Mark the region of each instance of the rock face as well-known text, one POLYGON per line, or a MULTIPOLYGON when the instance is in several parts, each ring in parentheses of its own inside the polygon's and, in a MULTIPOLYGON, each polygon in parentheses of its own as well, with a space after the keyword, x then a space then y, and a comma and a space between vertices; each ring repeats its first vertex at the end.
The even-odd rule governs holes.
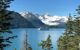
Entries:
POLYGON ((33 26, 33 24, 27 20, 18 13, 17 12, 13 12, 13 13, 9 15, 13 18, 11 21, 12 26, 13 25, 11 28, 35 28, 35 26, 33 26))

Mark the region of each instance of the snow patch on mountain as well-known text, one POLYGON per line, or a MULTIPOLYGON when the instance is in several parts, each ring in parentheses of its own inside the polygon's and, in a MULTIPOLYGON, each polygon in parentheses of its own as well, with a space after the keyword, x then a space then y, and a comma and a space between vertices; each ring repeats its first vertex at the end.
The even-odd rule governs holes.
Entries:
POLYGON ((68 18, 67 16, 58 16, 56 15, 52 16, 47 14, 41 15, 37 14, 37 15, 33 13, 29 12, 22 12, 20 13, 22 17, 23 17, 30 22, 36 27, 48 26, 52 26, 65 27, 66 22, 67 24, 68 18))
POLYGON ((60 25, 62 23, 66 23, 68 19, 68 17, 64 16, 55 16, 43 15, 44 16, 39 16, 39 19, 45 24, 51 26, 60 25))
POLYGON ((40 16, 37 14, 35 14, 31 12, 22 12, 20 13, 22 17, 23 17, 30 22, 36 27, 40 27, 44 25, 44 23, 42 23, 42 22, 38 17, 40 16))

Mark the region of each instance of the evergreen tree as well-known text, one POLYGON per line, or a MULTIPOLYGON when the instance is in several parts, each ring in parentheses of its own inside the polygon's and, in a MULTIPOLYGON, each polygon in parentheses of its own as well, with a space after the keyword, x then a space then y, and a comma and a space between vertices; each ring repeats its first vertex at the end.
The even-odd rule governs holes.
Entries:
MULTIPOLYGON (((67 27, 63 36, 60 37, 58 41, 58 49, 61 50, 80 50, 80 5, 77 10, 76 8, 77 14, 74 20, 71 19, 71 17, 68 18, 67 27)), ((69 16, 70 16, 70 15, 69 14, 69 16)))
POLYGON ((42 42, 38 45, 42 47, 42 50, 44 50, 45 49, 46 41, 40 41, 42 42))
POLYGON ((58 46, 59 48, 57 49, 62 50, 69 50, 70 49, 70 45, 72 44, 70 44, 73 37, 74 37, 74 34, 73 29, 74 31, 73 24, 74 26, 73 22, 74 23, 70 14, 69 13, 69 17, 66 25, 65 34, 64 32, 63 36, 60 37, 58 41, 58 46))
POLYGON ((79 46, 80 42, 80 6, 79 4, 78 9, 76 9, 77 12, 75 22, 75 40, 77 48, 77 50, 80 50, 79 46))
POLYGON ((77 13, 75 21, 75 31, 76 35, 80 35, 80 7, 79 5, 77 10, 76 8, 77 13))
POLYGON ((48 37, 44 42, 43 40, 40 44, 41 47, 42 45, 42 50, 46 50, 44 49, 48 50, 52 50, 53 47, 52 46, 51 36, 49 34, 48 37))
POLYGON ((10 46, 10 43, 13 43, 9 40, 12 39, 17 36, 6 37, 5 39, 5 37, 7 33, 12 34, 12 32, 10 30, 10 25, 11 27, 10 20, 12 19, 9 15, 13 12, 8 12, 7 8, 11 6, 9 4, 14 0, 0 0, 0 50, 4 50, 4 47, 9 46, 10 46))
POLYGON ((28 42, 27 36, 27 32, 24 39, 24 44, 23 48, 24 46, 23 50, 32 50, 32 48, 28 42))
POLYGON ((53 48, 52 45, 51 36, 49 34, 48 37, 46 41, 46 46, 44 46, 48 49, 46 50, 51 50, 53 48))
POLYGON ((16 49, 17 48, 13 49, 16 50, 16 49))

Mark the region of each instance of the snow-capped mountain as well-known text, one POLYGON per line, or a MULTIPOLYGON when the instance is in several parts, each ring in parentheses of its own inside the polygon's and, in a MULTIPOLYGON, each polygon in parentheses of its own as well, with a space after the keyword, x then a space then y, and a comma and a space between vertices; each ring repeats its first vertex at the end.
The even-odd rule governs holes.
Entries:
POLYGON ((21 14, 21 16, 22 16, 27 20, 32 23, 35 27, 47 27, 45 26, 50 27, 56 27, 54 26, 58 27, 62 27, 60 28, 65 27, 66 22, 67 24, 68 17, 64 16, 52 16, 45 14, 44 15, 34 14, 30 12, 23 12, 19 14, 21 14))
POLYGON ((27 20, 32 23, 35 27, 41 27, 45 24, 38 18, 40 16, 38 14, 34 14, 30 12, 22 12, 20 13, 21 15, 22 16, 27 20))
POLYGON ((48 27, 54 28, 56 26, 58 28, 66 27, 65 26, 66 21, 67 23, 68 17, 64 16, 57 16, 43 15, 36 14, 29 12, 22 12, 20 13, 14 12, 11 14, 9 15, 14 19, 12 20, 11 21, 12 25, 15 25, 11 27, 14 28, 36 28, 45 27, 43 28, 48 27))
POLYGON ((63 27, 60 25, 65 25, 66 21, 67 23, 68 17, 64 16, 51 16, 46 14, 42 16, 39 16, 39 18, 45 25, 52 26, 58 26, 63 27))

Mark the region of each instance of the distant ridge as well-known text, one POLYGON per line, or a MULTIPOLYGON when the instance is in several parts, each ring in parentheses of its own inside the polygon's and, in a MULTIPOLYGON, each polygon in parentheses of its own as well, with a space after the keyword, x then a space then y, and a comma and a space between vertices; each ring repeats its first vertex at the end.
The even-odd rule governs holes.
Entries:
MULTIPOLYGON (((43 27, 46 28, 44 27, 55 28, 65 28, 65 24, 67 23, 68 17, 64 16, 51 16, 47 14, 42 15, 36 14, 34 14, 30 12, 23 12, 19 13, 12 11, 12 14, 9 15, 14 19, 9 22, 11 22, 13 26, 10 27, 13 28, 38 28, 43 27)), ((9 10, 9 12, 10 12, 10 11, 9 10)))
POLYGON ((10 27, 12 28, 35 28, 35 26, 33 26, 31 22, 30 22, 24 18, 18 13, 13 11, 13 12, 10 16, 14 19, 11 20, 11 24, 14 25, 10 27))

